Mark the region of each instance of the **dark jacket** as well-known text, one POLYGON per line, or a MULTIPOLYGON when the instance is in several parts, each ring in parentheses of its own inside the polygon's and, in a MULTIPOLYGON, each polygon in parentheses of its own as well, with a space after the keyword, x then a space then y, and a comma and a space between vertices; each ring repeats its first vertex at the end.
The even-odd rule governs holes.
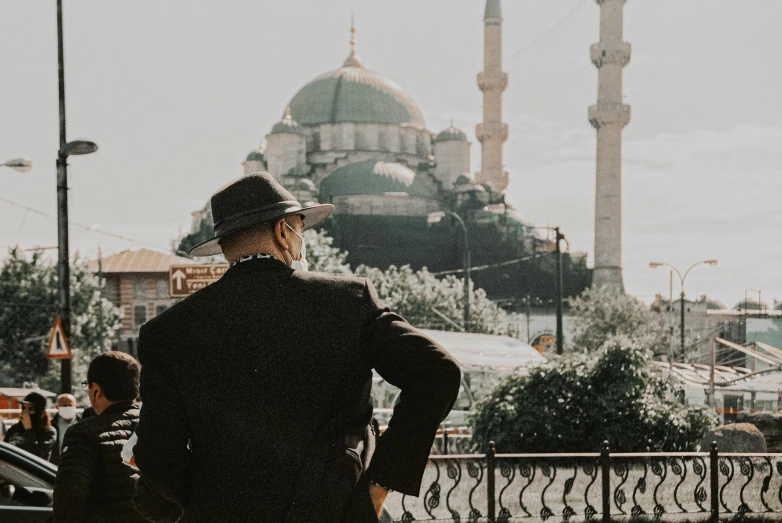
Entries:
POLYGON ((295 272, 277 260, 255 258, 232 266, 221 279, 174 306, 141 327, 138 349, 141 370, 141 396, 144 402, 134 454, 142 476, 151 486, 185 507, 185 521, 361 522, 374 520, 366 482, 373 480, 388 488, 417 497, 437 426, 452 408, 460 385, 460 368, 446 351, 379 303, 374 287, 366 279, 295 272), (378 440, 370 468, 358 458, 357 442, 366 434, 372 415, 372 369, 403 390, 387 431, 378 440), (345 513, 348 506, 362 515, 345 513))
MULTIPOLYGON (((51 456, 49 460, 52 464, 59 465, 60 457, 60 451, 61 447, 60 442, 63 441, 65 434, 60 434, 59 430, 58 430, 56 442, 52 449, 51 456)), ((59 421, 60 417, 59 413, 53 416, 51 420, 52 426, 57 430, 59 426, 59 421)), ((68 428, 81 420, 81 416, 77 414, 72 424, 68 428)))
POLYGON ((121 451, 138 424, 139 407, 129 401, 112 405, 99 415, 82 421, 70 427, 66 433, 54 490, 54 523, 104 522, 123 523, 141 523, 146 521, 133 509, 132 502, 137 474, 133 468, 122 462, 121 451))
POLYGON ((21 421, 20 421, 7 430, 4 441, 8 443, 16 446, 45 460, 49 460, 53 448, 56 444, 57 440, 57 433, 55 428, 51 426, 37 431, 33 429, 25 429, 21 421))

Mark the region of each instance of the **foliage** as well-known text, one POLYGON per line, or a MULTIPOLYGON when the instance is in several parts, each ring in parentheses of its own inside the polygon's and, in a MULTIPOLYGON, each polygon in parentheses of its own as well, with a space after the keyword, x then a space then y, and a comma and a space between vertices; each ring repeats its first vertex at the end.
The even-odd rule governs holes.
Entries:
MULTIPOLYGON (((463 326, 464 302, 464 281, 451 275, 439 279, 426 270, 414 271, 408 266, 397 267, 393 266, 384 271, 360 265, 356 270, 356 274, 368 278, 375 285, 380 299, 388 306, 409 321, 412 325, 422 328, 434 328, 450 331, 461 331, 463 326), (440 314, 449 318, 451 322, 444 320, 440 314)), ((471 288, 469 332, 501 335, 518 336, 518 320, 486 297, 485 290, 471 288)))
POLYGON ((350 267, 346 262, 348 253, 333 246, 333 238, 327 235, 324 230, 317 231, 311 229, 304 232, 304 238, 306 245, 307 258, 310 271, 344 275, 352 273, 350 267))
POLYGON ((512 375, 504 379, 488 398, 479 404, 473 423, 474 441, 478 449, 485 449, 491 440, 495 441, 499 452, 594 452, 600 449, 606 439, 613 451, 639 452, 649 448, 653 451, 694 451, 704 434, 716 421, 711 411, 699 406, 684 406, 679 400, 683 393, 675 382, 664 377, 660 369, 652 361, 650 353, 623 336, 608 341, 595 353, 579 353, 557 361, 550 361, 523 374, 512 375))
POLYGON ((650 349, 655 353, 666 352, 669 344, 667 330, 664 324, 665 316, 653 313, 643 302, 605 286, 604 287, 588 289, 577 298, 571 301, 571 312, 574 318, 575 334, 572 342, 576 349, 595 351, 604 345, 607 340, 617 336, 626 336, 645 349, 650 349))
MULTIPOLYGON (((39 250, 28 256, 16 247, 9 250, 9 255, 0 268, 0 368, 19 381, 38 381, 40 386, 58 389, 57 366, 51 364, 51 360, 45 358, 46 347, 54 320, 59 314, 57 266, 54 262, 43 257, 39 250)), ((72 329, 69 343, 75 354, 73 359, 74 375, 79 376, 93 356, 107 349, 120 325, 118 311, 111 303, 101 297, 98 279, 89 271, 85 261, 77 256, 71 264, 71 291, 72 329)))

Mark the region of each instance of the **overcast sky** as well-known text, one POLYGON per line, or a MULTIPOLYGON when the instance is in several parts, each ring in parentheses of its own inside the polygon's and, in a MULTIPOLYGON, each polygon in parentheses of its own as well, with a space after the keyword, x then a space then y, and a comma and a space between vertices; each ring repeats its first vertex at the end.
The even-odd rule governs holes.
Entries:
MULTIPOLYGON (((136 244, 72 226, 71 248, 93 256, 99 243, 107 254, 143 245, 166 249, 215 189, 241 174, 240 162, 264 137, 296 91, 315 76, 339 66, 348 53, 350 14, 356 13, 358 52, 365 64, 401 84, 418 101, 430 129, 437 132, 452 119, 472 137, 481 113, 481 97, 474 78, 482 66, 483 0, 314 1, 224 2, 66 0, 64 20, 68 139, 87 138, 100 144, 97 154, 70 160, 72 222, 134 239, 136 244)), ((782 193, 782 37, 779 32, 782 4, 779 0, 630 0, 625 7, 625 39, 633 45, 633 57, 624 74, 626 102, 633 106, 632 120, 624 133, 624 263, 627 291, 644 299, 668 291, 668 271, 648 269, 649 261, 666 261, 683 268, 701 259, 718 258, 719 267, 697 267, 686 282, 689 297, 707 293, 731 306, 744 296, 745 288, 762 289, 764 301, 782 297, 780 197, 782 193)), ((503 115, 511 130, 504 154, 511 179, 508 198, 530 222, 561 226, 574 250, 593 251, 595 134, 586 117, 587 106, 596 102, 597 71, 589 61, 589 46, 598 40, 599 7, 591 0, 504 0, 505 69, 511 76, 503 115)), ((0 168, 0 197, 51 214, 50 219, 0 201, 0 246, 56 246, 55 158, 58 145, 56 2, 12 0, 0 3, 0 71, 0 158, 24 155, 34 159, 34 169, 26 175, 0 168)), ((477 142, 471 152, 475 168, 481 157, 477 142)))

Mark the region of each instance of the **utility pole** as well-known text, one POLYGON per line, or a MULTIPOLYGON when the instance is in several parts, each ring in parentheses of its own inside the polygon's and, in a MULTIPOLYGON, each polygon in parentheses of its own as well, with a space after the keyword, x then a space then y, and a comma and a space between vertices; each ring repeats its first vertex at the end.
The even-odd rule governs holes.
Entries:
MULTIPOLYGON (((70 341, 71 329, 71 309, 68 222, 68 193, 67 170, 65 98, 64 75, 63 31, 62 20, 62 0, 57 0, 58 61, 59 101, 59 147, 57 165, 58 240, 58 273, 60 317, 65 338, 70 341)), ((71 359, 61 359, 61 393, 72 393, 72 380, 71 359)))
POLYGON ((670 330, 669 344, 670 354, 670 365, 673 369, 673 363, 675 359, 674 336, 674 326, 673 303, 673 270, 670 270, 669 306, 668 304, 669 311, 668 318, 669 318, 670 330))
POLYGON ((716 406, 715 395, 715 376, 716 354, 716 341, 712 338, 711 347, 711 359, 709 385, 709 400, 710 406, 713 410, 716 406))
POLYGON ((560 228, 555 226, 556 267, 556 342, 557 346, 556 351, 559 356, 563 354, 563 341, 564 336, 563 331, 563 286, 562 263, 562 255, 560 242, 566 238, 560 232, 560 228))
POLYGON ((103 309, 102 305, 103 291, 103 283, 102 256, 101 247, 98 245, 98 272, 99 294, 100 298, 98 310, 98 328, 99 344, 101 352, 104 350, 103 325, 103 309))
POLYGON ((685 343, 685 294, 683 286, 680 297, 680 312, 681 316, 680 331, 680 347, 682 360, 685 361, 687 360, 686 356, 685 343))
MULTIPOLYGON (((67 160, 70 155, 80 155, 91 154, 99 148, 95 143, 85 140, 78 140, 67 142, 66 133, 63 36, 62 17, 62 0, 57 0, 58 65, 59 103, 59 147, 56 165, 57 169, 57 206, 58 228, 58 277, 60 320, 66 340, 70 340, 71 330, 71 310, 69 246, 68 193, 67 160)), ((61 393, 72 393, 72 376, 71 359, 61 359, 61 393)))

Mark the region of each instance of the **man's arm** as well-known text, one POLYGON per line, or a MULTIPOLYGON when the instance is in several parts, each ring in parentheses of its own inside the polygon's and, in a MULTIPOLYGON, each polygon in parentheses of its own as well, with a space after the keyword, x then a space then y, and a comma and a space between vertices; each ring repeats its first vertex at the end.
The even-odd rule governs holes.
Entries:
POLYGON ((419 495, 421 481, 435 435, 439 425, 451 409, 459 392, 461 373, 458 363, 441 347, 414 328, 399 316, 380 304, 374 287, 367 280, 364 297, 370 309, 370 318, 364 328, 362 340, 370 354, 370 364, 385 380, 402 390, 387 429, 380 437, 367 474, 369 479, 381 486, 413 496, 419 495))
POLYGON ((96 477, 96 470, 99 457, 91 444, 88 434, 81 430, 74 430, 75 426, 66 432, 54 489, 53 523, 80 523, 85 521, 85 515, 86 501, 96 477))
POLYGON ((139 360, 141 364, 140 393, 143 404, 137 429, 138 442, 134 448, 134 458, 146 484, 166 498, 183 506, 187 505, 190 493, 190 464, 191 454, 187 447, 189 434, 182 397, 174 382, 173 377, 165 361, 160 356, 159 352, 165 350, 164 341, 144 327, 140 330, 138 346, 139 360))

